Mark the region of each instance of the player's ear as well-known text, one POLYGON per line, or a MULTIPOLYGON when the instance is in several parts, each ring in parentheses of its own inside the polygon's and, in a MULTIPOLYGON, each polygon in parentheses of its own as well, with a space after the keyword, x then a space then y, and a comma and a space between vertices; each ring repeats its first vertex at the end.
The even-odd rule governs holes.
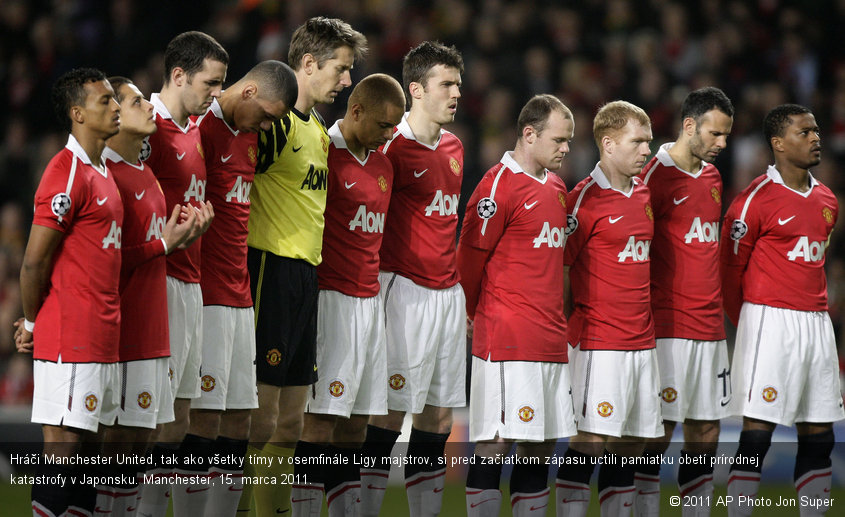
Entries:
POLYGON ((689 137, 695 134, 697 124, 694 118, 690 117, 686 117, 682 123, 682 127, 685 134, 689 137))
POLYGON ((175 67, 171 70, 170 77, 170 81, 176 86, 181 87, 187 79, 187 75, 184 70, 180 67, 175 67))
POLYGON ((307 53, 302 56, 301 61, 301 68, 309 75, 315 72, 319 67, 319 65, 315 57, 311 53, 307 53))
POLYGON ((533 126, 528 125, 523 128, 522 133, 522 137, 524 141, 528 144, 533 144, 537 137, 537 132, 533 126))
POLYGON ((773 151, 778 152, 783 152, 784 150, 783 139, 778 136, 773 136, 770 141, 773 151))
POLYGON ((83 106, 72 106, 69 110, 69 116, 71 120, 76 123, 80 124, 84 123, 84 119, 83 106))
POLYGON ((604 135, 601 140, 602 150, 606 153, 612 153, 615 143, 614 139, 608 135, 604 135))
POLYGON ((257 96, 257 86, 253 83, 247 83, 241 91, 241 95, 244 100, 257 96))
POLYGON ((353 118, 356 121, 360 120, 363 114, 364 110, 363 106, 359 103, 355 103, 349 108, 353 118))
POLYGON ((424 92, 424 87, 422 83, 416 82, 411 82, 408 87, 408 91, 412 99, 420 99, 424 92))

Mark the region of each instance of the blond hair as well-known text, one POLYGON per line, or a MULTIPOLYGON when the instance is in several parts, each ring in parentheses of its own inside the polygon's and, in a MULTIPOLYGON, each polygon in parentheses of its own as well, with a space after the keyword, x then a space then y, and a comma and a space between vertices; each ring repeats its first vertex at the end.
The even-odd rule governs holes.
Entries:
POLYGON ((644 126, 651 126, 650 119, 643 109, 626 101, 618 100, 607 103, 601 107, 594 118, 593 127, 593 133, 596 144, 601 150, 602 144, 602 139, 606 136, 613 138, 626 126, 629 120, 633 120, 644 126))

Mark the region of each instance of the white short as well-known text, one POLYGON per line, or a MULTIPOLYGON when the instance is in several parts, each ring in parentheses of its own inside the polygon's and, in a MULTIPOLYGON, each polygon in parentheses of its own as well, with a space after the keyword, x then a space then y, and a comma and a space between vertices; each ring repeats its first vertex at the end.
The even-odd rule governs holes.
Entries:
POLYGON ((154 429, 156 425, 174 421, 173 401, 169 377, 169 357, 131 361, 118 363, 119 393, 120 404, 111 411, 101 413, 101 422, 106 425, 113 425, 116 421, 119 425, 154 429))
POLYGON ((431 289, 417 285, 409 279, 393 273, 380 272, 379 278, 385 310, 388 376, 388 407, 392 410, 420 413, 426 404, 439 407, 463 407, 466 403, 466 324, 465 297, 460 284, 444 289, 431 289))
POLYGON ((308 400, 307 411, 313 413, 338 415, 348 418, 351 414, 370 415, 387 415, 387 363, 385 347, 385 334, 383 310, 378 296, 364 298, 348 296, 337 291, 321 290, 319 294, 316 349, 318 380, 314 385, 313 397, 308 400))
POLYGON ((200 378, 199 373, 202 355, 202 313, 203 305, 200 284, 184 282, 167 275, 166 279, 167 285, 168 315, 170 346, 170 378, 173 397, 191 399, 199 397, 200 391, 200 378))
POLYGON ((617 437, 626 436, 649 438, 664 436, 664 429, 661 415, 657 355, 654 349, 630 351, 602 350, 579 350, 575 355, 575 362, 571 364, 573 394, 578 430, 598 434, 617 437))
POLYGON ((685 419, 704 420, 718 420, 728 416, 728 405, 731 399, 731 374, 726 341, 702 341, 676 338, 656 339, 657 360, 659 365, 662 415, 665 420, 682 423, 685 419))
POLYGON ((255 359, 256 352, 254 311, 252 307, 240 308, 217 305, 203 307, 203 331, 202 363, 200 369, 200 396, 192 400, 191 405, 192 409, 220 410, 233 409, 252 409, 258 407, 255 359))
POLYGON ((735 395, 730 406, 731 413, 789 426, 797 422, 828 423, 845 418, 840 390, 838 360, 833 328, 827 311, 808 312, 744 303, 741 310, 732 367, 735 395))
POLYGON ((113 412, 119 404, 119 384, 118 363, 62 363, 60 356, 58 362, 35 360, 33 364, 34 384, 32 411, 32 422, 56 426, 62 425, 74 428, 96 432, 102 415, 113 412))
POLYGON ((494 439, 498 434, 499 438, 523 441, 541 441, 573 436, 577 431, 574 416, 568 363, 513 361, 494 362, 473 356, 471 377, 469 439, 474 442, 494 439))

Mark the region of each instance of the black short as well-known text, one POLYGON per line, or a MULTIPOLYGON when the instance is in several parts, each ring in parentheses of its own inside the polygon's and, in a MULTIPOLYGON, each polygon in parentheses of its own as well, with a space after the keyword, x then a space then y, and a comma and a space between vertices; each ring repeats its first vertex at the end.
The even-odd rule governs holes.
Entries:
POLYGON ((272 253, 249 247, 248 252, 248 267, 250 275, 250 288, 254 303, 256 327, 256 369, 258 382, 279 386, 297 386, 313 384, 317 379, 316 344, 318 296, 319 292, 316 267, 303 260, 277 256, 272 253))

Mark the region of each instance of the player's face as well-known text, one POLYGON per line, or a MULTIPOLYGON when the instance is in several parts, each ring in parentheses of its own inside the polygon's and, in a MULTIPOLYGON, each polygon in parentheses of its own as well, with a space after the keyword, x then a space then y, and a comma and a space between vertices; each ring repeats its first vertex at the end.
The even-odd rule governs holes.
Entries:
POLYGON ((353 49, 348 46, 343 46, 336 49, 333 57, 329 59, 320 67, 314 64, 314 71, 310 77, 308 84, 313 100, 318 103, 332 103, 340 92, 352 84, 350 72, 354 63, 354 56, 353 49))
POLYGON ((404 106, 399 106, 386 102, 367 111, 363 111, 359 120, 357 135, 361 143, 368 150, 376 149, 388 141, 392 136, 395 126, 399 124, 404 111, 404 106))
POLYGON ((530 147, 531 153, 538 165, 549 170, 556 170, 560 168, 564 157, 569 151, 569 144, 574 132, 574 124, 572 120, 566 118, 558 111, 554 110, 550 114, 545 127, 536 137, 530 147))
POLYGON ((120 104, 121 122, 120 128, 121 132, 127 132, 138 135, 145 136, 153 134, 157 128, 153 116, 153 105, 145 99, 143 95, 135 85, 131 84, 122 84, 119 89, 123 99, 120 104))
POLYGON ((273 122, 280 119, 290 110, 281 99, 275 102, 263 99, 258 96, 252 96, 247 99, 243 99, 236 106, 234 112, 234 123, 237 130, 255 134, 261 130, 267 130, 271 129, 273 122))
POLYGON ((226 76, 227 66, 222 62, 205 58, 202 69, 187 78, 182 94, 182 98, 186 111, 192 115, 200 115, 204 114, 214 99, 219 97, 222 91, 222 86, 226 76))
MULTIPOLYGON (((633 177, 640 173, 650 154, 650 149, 649 145, 652 139, 652 133, 650 125, 644 126, 634 119, 629 119, 626 125, 613 139, 612 152, 606 156, 612 167, 619 173, 627 177, 633 177)), ((606 160, 604 155, 601 160, 606 160)))
POLYGON ((696 132, 690 139, 689 144, 690 150, 692 155, 701 160, 708 163, 712 163, 723 149, 727 147, 727 138, 731 131, 733 118, 719 110, 713 109, 702 115, 696 128, 696 132))
POLYGON ((120 106, 114 98, 114 93, 113 89, 107 80, 88 82, 83 86, 86 93, 85 103, 82 108, 84 115, 84 124, 91 130, 101 135, 105 139, 118 133, 120 126, 120 106))
POLYGON ((786 127, 781 138, 783 143, 785 158, 794 165, 803 169, 807 169, 820 163, 820 153, 821 149, 819 128, 813 114, 790 115, 791 124, 786 127))
POLYGON ((458 100, 461 96, 460 87, 462 83, 459 69, 439 64, 432 68, 426 82, 423 86, 421 100, 423 109, 432 122, 442 125, 450 123, 454 120, 457 108, 458 100))

